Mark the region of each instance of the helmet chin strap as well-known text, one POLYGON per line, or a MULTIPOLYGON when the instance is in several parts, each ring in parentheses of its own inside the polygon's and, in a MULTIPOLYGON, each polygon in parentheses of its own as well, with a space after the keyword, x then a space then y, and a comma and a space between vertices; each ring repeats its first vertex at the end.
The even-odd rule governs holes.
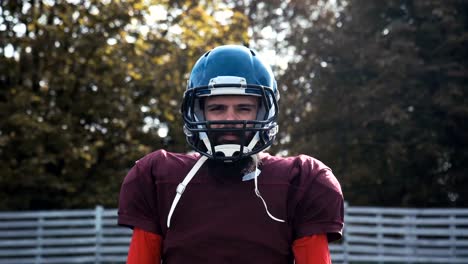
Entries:
MULTIPOLYGON (((258 168, 258 157, 257 155, 253 155, 251 156, 253 160, 255 165, 254 174, 254 184, 255 188, 254 191, 257 197, 260 198, 264 205, 266 212, 270 218, 276 221, 281 222, 285 222, 285 220, 278 218, 274 216, 269 212, 268 207, 258 188, 258 177, 261 172, 258 168)), ((259 139, 260 139, 259 132, 257 132, 250 143, 248 147, 249 151, 250 150, 255 146, 259 139)))
POLYGON ((167 226, 169 229, 170 225, 172 216, 175 209, 185 189, 188 184, 192 179, 196 173, 198 171, 208 158, 205 156, 201 156, 199 160, 196 162, 194 166, 189 172, 181 183, 177 186, 176 191, 176 195, 173 201, 168 215, 167 222, 167 226))
POLYGON ((200 135, 200 139, 202 140, 206 147, 208 151, 211 150, 211 145, 210 141, 206 132, 200 132, 199 135, 200 135))
POLYGON ((257 197, 260 198, 263 203, 264 206, 267 214, 270 218, 278 222, 285 222, 285 220, 278 218, 274 216, 269 212, 268 207, 258 188, 258 175, 261 173, 257 173, 258 163, 258 157, 255 155, 252 156, 252 157, 255 163, 254 185, 255 187, 254 191, 257 197))
MULTIPOLYGON (((172 216, 177 205, 185 189, 189 183, 193 178, 198 171, 208 158, 208 157, 202 155, 189 172, 181 183, 177 186, 176 191, 176 195, 173 201, 168 215, 167 222, 167 227, 170 228, 171 220, 172 216)), ((273 216, 269 211, 267 205, 258 188, 258 182, 257 178, 260 173, 260 170, 258 170, 258 159, 257 155, 251 155, 255 165, 254 173, 255 173, 254 179, 254 183, 255 187, 254 191, 257 197, 261 199, 264 205, 266 211, 269 217, 274 220, 280 222, 285 222, 285 220, 280 219, 273 216)), ((224 144, 213 147, 216 152, 221 152, 227 157, 232 157, 235 152, 240 152, 241 146, 237 144, 224 144)), ((258 141, 260 137, 258 132, 257 132, 247 147, 244 147, 244 152, 246 153, 251 151, 258 141)), ((200 137, 205 144, 210 144, 208 138, 206 137, 206 133, 204 133, 205 139, 202 134, 200 137)))

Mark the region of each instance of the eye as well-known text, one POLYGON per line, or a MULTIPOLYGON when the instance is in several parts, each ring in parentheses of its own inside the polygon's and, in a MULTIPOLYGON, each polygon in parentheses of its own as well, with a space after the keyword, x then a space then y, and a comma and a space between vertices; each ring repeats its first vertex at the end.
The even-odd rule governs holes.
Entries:
POLYGON ((255 107, 250 105, 242 105, 238 107, 238 111, 246 113, 249 113, 255 111, 255 107))
POLYGON ((207 111, 212 112, 222 111, 224 109, 222 105, 209 105, 211 106, 207 106, 207 111))

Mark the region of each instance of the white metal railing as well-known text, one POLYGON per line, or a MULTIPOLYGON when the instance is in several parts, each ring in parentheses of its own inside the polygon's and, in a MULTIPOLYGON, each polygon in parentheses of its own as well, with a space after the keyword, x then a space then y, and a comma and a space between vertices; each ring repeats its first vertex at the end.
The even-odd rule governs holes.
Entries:
POLYGON ((371 262, 382 263, 468 263, 468 209, 424 209, 412 208, 408 209, 398 208, 357 207, 345 206, 345 220, 344 237, 340 244, 331 244, 332 259, 337 263, 367 263, 371 262))
MULTIPOLYGON (((468 263, 468 209, 422 209, 414 208, 408 209, 394 208, 360 207, 346 206, 344 237, 339 243, 331 243, 330 249, 334 263, 468 263)), ((0 212, 0 264, 78 263, 125 263, 131 232, 128 228, 117 227, 117 210, 98 206, 93 210, 30 211, 26 212, 0 212)))
POLYGON ((116 226, 117 209, 105 209, 98 205, 95 210, 75 210, 24 212, 0 212, 0 264, 53 263, 124 263, 131 235, 131 230, 116 226))

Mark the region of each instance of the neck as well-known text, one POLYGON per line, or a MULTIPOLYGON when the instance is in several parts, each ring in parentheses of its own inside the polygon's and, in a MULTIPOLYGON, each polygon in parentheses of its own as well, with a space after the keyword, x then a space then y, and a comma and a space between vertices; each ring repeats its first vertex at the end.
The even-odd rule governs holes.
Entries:
POLYGON ((207 167, 217 178, 238 180, 240 181, 245 174, 255 171, 256 165, 252 157, 246 157, 234 162, 227 162, 209 159, 207 162, 207 167))

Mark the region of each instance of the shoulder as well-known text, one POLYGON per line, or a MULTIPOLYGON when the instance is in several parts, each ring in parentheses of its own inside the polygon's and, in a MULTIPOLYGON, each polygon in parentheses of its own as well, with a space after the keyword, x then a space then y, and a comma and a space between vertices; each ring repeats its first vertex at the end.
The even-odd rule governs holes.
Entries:
POLYGON ((280 171, 284 172, 286 171, 290 174, 294 175, 299 174, 311 177, 327 171, 331 171, 330 167, 329 167, 319 160, 307 155, 301 155, 284 157, 280 156, 273 156, 269 154, 264 153, 260 156, 262 165, 265 168, 271 169, 275 171, 280 171))
POLYGON ((135 161, 135 163, 127 176, 134 177, 141 175, 145 175, 145 177, 153 177, 156 175, 161 175, 162 172, 172 171, 176 171, 192 166, 196 161, 199 157, 199 154, 188 154, 171 152, 161 149, 150 153, 135 161))
POLYGON ((341 187, 331 168, 323 163, 322 161, 308 155, 300 154, 302 155, 284 157, 278 156, 273 156, 262 152, 261 158, 263 167, 271 172, 278 172, 276 174, 287 175, 289 182, 294 186, 300 189, 304 188, 308 186, 312 185, 329 189, 341 194, 341 187))
POLYGON ((134 162, 137 166, 152 166, 156 165, 163 166, 161 165, 181 164, 192 163, 199 158, 199 154, 188 154, 171 152, 163 149, 159 149, 146 155, 140 159, 134 162))
POLYGON ((310 156, 302 154, 295 156, 289 156, 285 157, 281 156, 273 156, 267 153, 262 153, 260 157, 261 157, 262 163, 267 164, 271 166, 280 167, 284 166, 291 167, 304 168, 313 170, 317 171, 324 170, 329 170, 331 169, 319 160, 310 156))

